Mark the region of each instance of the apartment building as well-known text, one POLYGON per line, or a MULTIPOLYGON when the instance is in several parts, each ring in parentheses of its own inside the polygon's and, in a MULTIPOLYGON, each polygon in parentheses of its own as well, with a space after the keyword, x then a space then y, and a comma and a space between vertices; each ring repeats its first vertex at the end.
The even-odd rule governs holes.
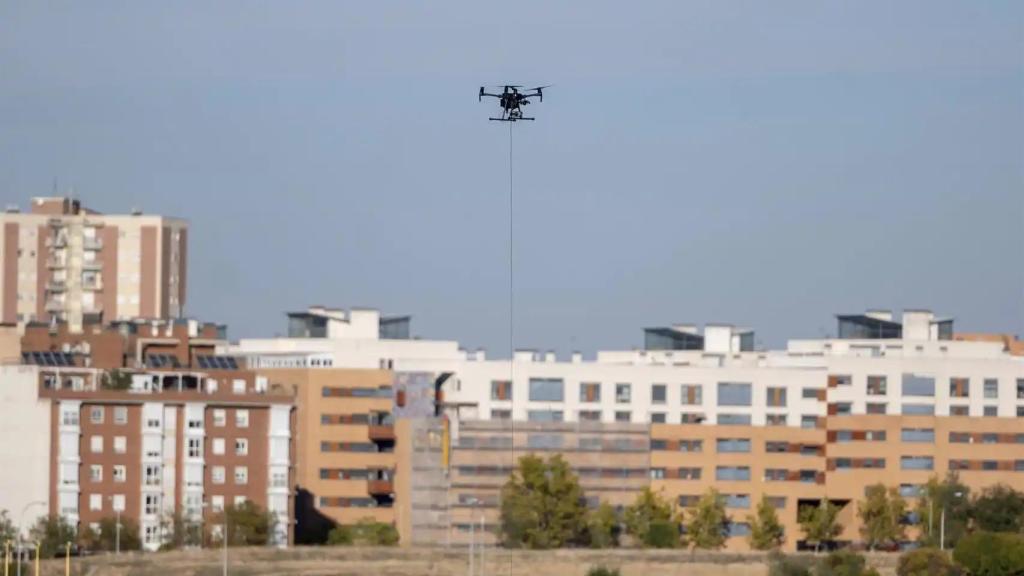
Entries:
POLYGON ((239 365, 234 358, 215 356, 216 346, 226 343, 226 326, 189 319, 132 319, 108 323, 86 322, 80 330, 74 330, 65 322, 31 322, 21 327, 20 352, 22 363, 46 366, 73 366, 104 369, 219 369, 230 367, 237 369, 239 365))
POLYGON ((0 407, 2 426, 19 428, 7 438, 19 438, 19 443, 2 443, 29 471, 5 476, 2 507, 15 512, 37 504, 36 514, 58 514, 78 528, 98 528, 100 520, 120 514, 137 522, 144 548, 155 551, 168 537, 168 519, 179 514, 188 530, 204 530, 215 537, 220 533, 219 514, 226 505, 252 501, 276 517, 274 543, 285 546, 291 539, 293 514, 291 489, 294 469, 293 397, 290 393, 270 387, 266 380, 244 370, 198 371, 133 371, 127 389, 112 388, 99 369, 70 367, 3 366, 4 403, 0 407), (34 450, 20 444, 27 434, 34 450))
POLYGON ((76 333, 90 320, 106 323, 121 319, 140 318, 176 318, 183 315, 186 298, 187 223, 183 220, 139 213, 124 215, 103 215, 87 208, 75 199, 63 197, 38 197, 31 200, 29 211, 23 213, 13 206, 0 215, 0 323, 19 324, 35 321, 47 323, 54 319, 64 322, 76 333))
MULTIPOLYGON (((315 372, 347 366, 429 374, 439 383, 437 397, 445 425, 425 428, 426 434, 444 438, 440 451, 427 442, 420 453, 410 449, 420 475, 437 485, 421 494, 445 492, 444 506, 425 503, 422 495, 409 513, 448 542, 458 543, 468 525, 467 508, 482 508, 485 522, 492 520, 495 489, 506 477, 512 463, 498 464, 507 454, 532 452, 573 454, 578 447, 563 430, 561 448, 542 445, 554 437, 538 431, 516 439, 493 431, 515 422, 522 426, 565 428, 636 426, 648 431, 647 476, 634 489, 648 484, 685 509, 709 486, 723 494, 731 519, 728 549, 745 549, 749 515, 763 495, 776 505, 787 532, 787 549, 801 546, 797 512, 826 498, 842 506, 843 541, 859 541, 856 507, 867 486, 879 482, 898 488, 911 502, 926 479, 953 470, 975 490, 1000 482, 1024 488, 1024 398, 1024 358, 1014 354, 1008 338, 956 337, 952 320, 919 310, 906 310, 899 319, 884 311, 838 315, 837 338, 791 340, 783 350, 754 350, 753 330, 720 324, 648 328, 641 349, 598 352, 595 361, 584 361, 579 353, 561 361, 555 354, 520 350, 510 359, 488 359, 483 351, 460 351, 456 343, 388 337, 376 311, 311 311, 290 317, 297 330, 287 339, 244 341, 218 349, 258 364, 294 363, 315 372), (441 481, 423 461, 426 454, 443 455, 441 481), (488 434, 508 450, 504 452, 478 439, 488 434), (323 329, 305 329, 315 316, 323 329)), ((405 485, 416 495, 417 483, 398 477, 395 508, 403 515, 405 485)), ((400 441, 398 470, 408 467, 400 441)), ((597 459, 617 458, 622 455, 601 450, 597 459)), ((398 523, 416 535, 414 519, 398 523)))

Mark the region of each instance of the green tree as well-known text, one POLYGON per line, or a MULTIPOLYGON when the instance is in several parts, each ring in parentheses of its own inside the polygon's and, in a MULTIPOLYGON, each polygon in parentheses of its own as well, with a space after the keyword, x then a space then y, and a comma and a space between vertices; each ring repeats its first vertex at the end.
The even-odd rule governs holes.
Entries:
POLYGON ((945 545, 947 549, 954 547, 957 541, 967 533, 971 511, 968 487, 960 482, 956 473, 951 471, 941 480, 937 477, 933 477, 923 486, 919 495, 916 511, 921 528, 918 542, 927 547, 940 547, 941 523, 942 513, 945 509, 945 545))
POLYGON ((74 543, 78 540, 75 528, 71 525, 61 516, 52 515, 38 519, 37 523, 31 530, 31 538, 40 543, 40 556, 50 558, 64 553, 65 544, 69 542, 74 543))
POLYGON ((716 549, 724 546, 728 533, 729 518, 726 512, 724 500, 718 491, 710 487, 700 498, 695 508, 691 511, 687 527, 687 537, 694 548, 707 549, 716 549))
POLYGON ((865 557, 852 551, 840 550, 831 553, 819 561, 814 571, 814 576, 879 576, 878 571, 867 566, 865 557))
POLYGON ((126 390, 130 388, 131 384, 131 376, 130 374, 117 369, 113 369, 101 375, 101 388, 115 390, 126 390))
POLYGON ((228 505, 220 515, 221 519, 227 518, 228 527, 227 534, 229 546, 261 546, 270 543, 276 523, 276 519, 274 515, 264 510, 249 499, 239 505, 228 505))
POLYGON ((17 532, 6 510, 0 510, 0 545, 7 541, 15 539, 17 532))
MULTIPOLYGON (((83 531, 79 540, 88 548, 92 550, 115 551, 118 547, 117 516, 102 518, 96 531, 88 527, 83 531)), ((119 544, 120 550, 125 551, 137 550, 141 549, 141 542, 138 525, 130 518, 122 517, 121 522, 119 544)))
POLYGON ((755 515, 748 516, 748 521, 751 527, 751 531, 749 539, 751 547, 756 550, 770 550, 779 548, 784 541, 784 528, 779 520, 776 510, 766 496, 763 495, 756 509, 755 515))
POLYGON ((202 544, 202 527, 199 522, 187 522, 179 509, 173 513, 165 515, 161 521, 161 526, 164 536, 164 541, 161 545, 160 550, 174 550, 192 546, 198 546, 202 544))
POLYGON ((906 503, 895 488, 887 489, 883 484, 879 483, 867 487, 865 494, 865 500, 858 503, 858 515, 862 523, 860 531, 862 538, 870 550, 874 550, 878 545, 895 544, 904 538, 905 530, 902 522, 906 512, 906 503))
POLYGON ((769 559, 769 576, 812 576, 812 569, 814 562, 812 559, 805 556, 787 556, 775 551, 770 554, 769 559))
POLYGON ((624 518, 627 533, 631 535, 639 543, 646 547, 671 548, 679 545, 679 532, 680 516, 671 502, 649 488, 645 488, 636 498, 632 504, 625 509, 624 518))
POLYGON ((806 541, 814 543, 816 552, 820 551, 821 545, 831 543, 842 531, 842 526, 836 519, 841 508, 823 498, 817 506, 804 506, 799 510, 798 521, 804 534, 806 541))
POLYGON ((920 548, 902 554, 899 559, 897 569, 897 576, 959 576, 961 571, 950 559, 947 553, 934 548, 920 548))
POLYGON ((375 546, 393 546, 399 543, 399 535, 397 529, 393 524, 381 522, 375 520, 371 518, 363 518, 356 523, 352 528, 352 535, 354 542, 362 545, 375 546))
POLYGON ((982 531, 1020 533, 1024 530, 1024 494, 1002 484, 998 484, 987 488, 972 502, 970 515, 976 528, 982 531))
POLYGON ((517 468, 502 489, 501 514, 501 532, 505 546, 541 549, 556 548, 586 541, 586 511, 583 491, 576 476, 561 455, 554 455, 546 461, 532 454, 520 457, 517 468))
POLYGON ((594 566, 587 570, 586 576, 620 576, 620 572, 618 568, 609 568, 600 564, 599 566, 594 566))
POLYGON ((351 545, 354 543, 354 539, 351 527, 344 525, 338 525, 331 529, 327 536, 326 544, 334 546, 341 545, 351 545))
POLYGON ((620 520, 615 508, 606 502, 602 502, 596 509, 588 512, 587 519, 588 543, 591 548, 608 548, 618 546, 620 530, 620 520))
POLYGON ((953 551, 953 559, 965 568, 971 576, 1017 576, 1024 575, 1024 539, 1020 535, 1004 533, 977 532, 961 538, 953 551))

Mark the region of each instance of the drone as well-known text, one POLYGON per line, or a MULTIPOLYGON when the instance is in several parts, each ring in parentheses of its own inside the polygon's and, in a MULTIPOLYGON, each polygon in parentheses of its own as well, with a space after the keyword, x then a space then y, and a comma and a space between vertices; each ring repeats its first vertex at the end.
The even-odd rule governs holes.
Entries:
POLYGON ((478 102, 485 96, 499 98, 502 109, 502 116, 497 118, 492 117, 488 120, 506 122, 515 122, 521 120, 536 120, 532 117, 525 117, 521 107, 530 104, 530 98, 537 97, 539 102, 543 102, 543 89, 550 86, 544 86, 528 89, 523 94, 519 91, 523 86, 509 85, 504 85, 502 94, 494 94, 486 92, 485 87, 481 87, 479 91, 478 102))

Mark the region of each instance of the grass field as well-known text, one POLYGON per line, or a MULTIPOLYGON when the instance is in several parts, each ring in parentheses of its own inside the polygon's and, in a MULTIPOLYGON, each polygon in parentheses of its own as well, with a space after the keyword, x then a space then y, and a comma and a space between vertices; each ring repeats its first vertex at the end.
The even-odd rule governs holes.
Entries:
MULTIPOLYGON (((573 550, 543 551, 487 551, 485 575, 534 576, 583 576, 589 567, 599 564, 619 568, 624 576, 767 576, 766 556, 755 554, 706 553, 693 554, 687 551, 648 551, 619 549, 610 551, 573 550)), ((236 548, 229 551, 229 574, 236 576, 302 575, 319 576, 414 576, 467 575, 468 567, 465 551, 433 549, 325 547, 299 547, 286 550, 259 548, 236 548)), ((194 550, 145 554, 107 555, 72 559, 72 574, 80 576, 218 576, 222 574, 221 554, 219 550, 194 550)), ((869 561, 886 576, 894 575, 896 555, 872 555, 869 561)), ((64 575, 64 561, 49 560, 43 563, 42 576, 64 575)), ((23 574, 32 575, 31 569, 23 568, 23 574)))

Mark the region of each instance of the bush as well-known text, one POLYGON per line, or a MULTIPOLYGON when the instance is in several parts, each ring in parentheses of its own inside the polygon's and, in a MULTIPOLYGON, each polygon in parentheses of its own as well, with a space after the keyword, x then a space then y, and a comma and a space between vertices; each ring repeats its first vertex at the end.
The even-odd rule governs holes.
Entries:
POLYGON ((973 576, 1024 575, 1024 538, 1016 534, 1000 533, 978 532, 961 539, 957 544, 953 553, 953 559, 962 566, 973 576))
POLYGON ((351 527, 342 525, 339 525, 331 529, 328 534, 326 544, 329 545, 349 545, 353 544, 353 536, 351 527))
POLYGON ((934 548, 922 548, 902 554, 899 560, 897 570, 898 576, 957 576, 961 575, 961 570, 953 564, 947 553, 934 548))
POLYGON ((814 572, 815 576, 879 576, 879 573, 873 568, 867 567, 865 557, 861 555, 850 551, 842 550, 833 552, 820 561, 814 572))
POLYGON ((376 521, 370 518, 365 518, 352 525, 336 525, 328 534, 326 544, 331 545, 350 545, 355 544, 369 546, 395 546, 399 541, 399 535, 397 529, 391 524, 376 521))
POLYGON ((620 571, 616 568, 609 568, 602 565, 597 566, 593 566, 587 571, 586 576, 620 576, 620 571))
POLYGON ((813 560, 807 557, 791 556, 786 556, 780 553, 772 553, 769 558, 770 565, 769 570, 769 576, 811 576, 811 568, 813 564, 813 560))
POLYGON ((678 527, 674 522, 663 520, 656 520, 650 523, 649 528, 643 543, 645 546, 653 548, 674 548, 679 545, 680 537, 680 532, 678 527))

